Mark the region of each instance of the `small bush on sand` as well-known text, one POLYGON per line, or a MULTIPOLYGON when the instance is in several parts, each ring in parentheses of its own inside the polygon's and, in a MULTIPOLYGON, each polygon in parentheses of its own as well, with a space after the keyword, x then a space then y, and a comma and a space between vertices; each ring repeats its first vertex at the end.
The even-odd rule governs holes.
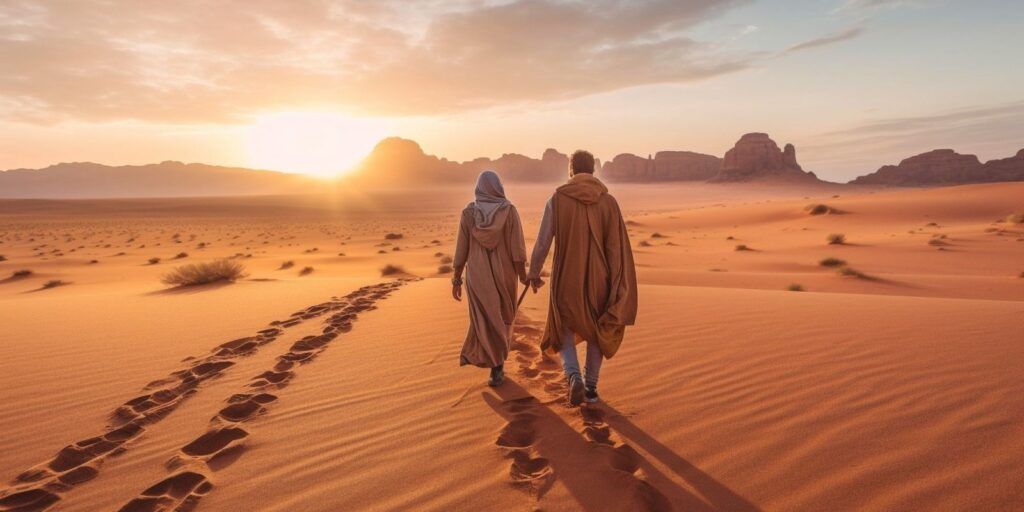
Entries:
POLYGON ((406 273, 405 272, 404 268, 400 266, 391 264, 386 264, 381 270, 381 276, 388 276, 402 273, 406 273))
POLYGON ((869 276, 861 272, 849 267, 843 267, 838 270, 838 274, 845 277, 852 277, 856 278, 865 279, 869 276))
POLYGON ((788 291, 800 292, 805 291, 802 285, 794 283, 795 284, 790 284, 787 288, 788 291))
POLYGON ((24 270, 19 270, 12 273, 12 277, 15 278, 24 278, 29 276, 33 273, 31 270, 23 269, 24 270))
POLYGON ((68 284, 70 284, 66 282, 61 280, 49 280, 41 287, 44 289, 49 289, 68 284))
POLYGON ((819 261, 819 265, 825 267, 841 267, 846 265, 846 261, 836 258, 832 257, 828 257, 823 259, 819 261))
POLYGON ((153 265, 160 263, 161 259, 162 258, 157 257, 153 257, 148 260, 148 264, 153 265))
POLYGON ((648 247, 652 246, 652 244, 646 240, 641 240, 638 244, 639 247, 648 247))
POLYGON ((844 244, 846 240, 844 234, 839 233, 835 233, 827 236, 828 244, 833 245, 840 245, 844 244))
POLYGON ((290 261, 286 261, 281 264, 278 270, 283 270, 291 268, 294 266, 294 262, 289 260, 290 261))
POLYGON ((399 233, 388 233, 383 237, 387 240, 394 240, 401 239, 403 238, 403 234, 399 233))
POLYGON ((441 274, 447 274, 453 272, 453 269, 451 265, 440 265, 438 269, 438 273, 441 274))
POLYGON ((244 266, 238 262, 224 259, 210 262, 187 264, 174 269, 162 278, 163 283, 173 286, 192 286, 218 282, 231 282, 246 277, 244 266))
POLYGON ((186 258, 188 257, 188 253, 184 252, 180 252, 173 258, 176 259, 181 259, 186 258))
POLYGON ((302 269, 299 273, 300 276, 304 276, 310 274, 314 272, 314 268, 310 266, 307 266, 302 269))
POLYGON ((655 232, 650 235, 650 238, 666 238, 665 235, 663 235, 657 232, 655 232))
POLYGON ((805 206, 805 210, 811 215, 818 215, 838 213, 839 211, 825 204, 814 204, 805 206))
POLYGON ((0 262, 7 261, 7 260, 6 256, 2 255, 0 255, 0 262))
POLYGON ((748 245, 742 244, 740 244, 735 246, 735 251, 751 251, 752 249, 747 246, 748 245))
POLYGON ((99 262, 98 260, 94 259, 89 261, 89 264, 98 264, 99 262))
POLYGON ((441 257, 440 262, 440 263, 445 264, 449 264, 453 262, 453 258, 450 256, 446 255, 441 257))
POLYGON ((1014 213, 1009 215, 1005 218, 1005 222, 1011 224, 1024 224, 1024 213, 1014 213))
POLYGON ((933 238, 928 241, 928 245, 941 247, 943 246, 950 245, 942 239, 938 238, 933 238))

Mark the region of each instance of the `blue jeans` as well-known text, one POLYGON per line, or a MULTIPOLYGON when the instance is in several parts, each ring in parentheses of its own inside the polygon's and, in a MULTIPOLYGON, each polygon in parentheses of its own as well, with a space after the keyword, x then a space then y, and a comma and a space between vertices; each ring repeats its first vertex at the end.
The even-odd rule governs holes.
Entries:
MULTIPOLYGON (((563 329, 561 336, 562 346, 561 355, 564 372, 567 378, 573 374, 580 374, 580 369, 575 342, 575 334, 569 329, 563 329)), ((600 369, 603 362, 603 357, 599 347, 596 342, 587 341, 586 366, 584 379, 587 386, 592 387, 597 386, 600 369)))

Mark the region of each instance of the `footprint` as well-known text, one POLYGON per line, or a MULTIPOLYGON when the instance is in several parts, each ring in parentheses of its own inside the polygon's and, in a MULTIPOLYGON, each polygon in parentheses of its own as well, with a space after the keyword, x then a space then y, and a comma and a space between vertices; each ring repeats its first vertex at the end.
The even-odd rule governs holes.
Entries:
POLYGON ((247 431, 238 427, 223 427, 208 431, 182 448, 181 451, 186 455, 199 458, 211 458, 224 451, 232 447, 237 445, 249 435, 247 431))
POLYGON ((58 495, 42 489, 31 489, 23 491, 16 492, 0 498, 0 510, 6 511, 17 512, 42 511, 56 503, 61 499, 58 495))
POLYGON ((145 490, 137 497, 121 508, 118 512, 155 512, 188 510, 194 506, 200 498, 212 489, 212 485, 205 475, 192 471, 185 471, 171 476, 145 490))
POLYGON ((258 394, 236 394, 229 399, 230 405, 226 406, 218 412, 218 417, 227 421, 234 422, 239 422, 246 421, 266 411, 264 405, 274 401, 278 398, 272 394, 262 393, 258 394))

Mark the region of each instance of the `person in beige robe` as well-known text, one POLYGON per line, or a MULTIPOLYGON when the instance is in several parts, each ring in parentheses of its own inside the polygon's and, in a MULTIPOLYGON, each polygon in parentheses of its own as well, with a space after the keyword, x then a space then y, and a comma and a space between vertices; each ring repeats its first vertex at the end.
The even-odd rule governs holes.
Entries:
POLYGON ((460 365, 471 365, 492 369, 488 385, 499 386, 504 380, 503 365, 509 351, 510 337, 517 306, 517 289, 520 282, 526 283, 525 261, 526 251, 521 221, 515 207, 506 199, 503 187, 497 174, 492 171, 484 171, 478 178, 474 201, 468 204, 462 212, 454 258, 453 297, 461 302, 464 270, 470 325, 460 357, 460 365))
POLYGON ((626 326, 634 324, 637 312, 637 285, 635 268, 628 233, 618 204, 605 185, 594 175, 594 158, 589 152, 578 151, 572 155, 569 182, 558 187, 546 206, 538 238, 531 258, 529 281, 535 292, 544 283, 540 276, 553 239, 555 248, 551 271, 551 283, 548 318, 541 344, 542 348, 560 352, 569 389, 569 400, 572 405, 598 401, 597 382, 603 360, 614 356, 621 346, 626 326), (587 346, 585 380, 581 377, 575 344, 585 341, 587 346))

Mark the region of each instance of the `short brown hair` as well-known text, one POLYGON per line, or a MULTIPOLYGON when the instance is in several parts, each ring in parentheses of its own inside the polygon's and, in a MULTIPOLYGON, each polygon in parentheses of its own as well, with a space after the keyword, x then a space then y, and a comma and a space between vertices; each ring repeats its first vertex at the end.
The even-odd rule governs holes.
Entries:
POLYGON ((590 152, 582 150, 577 150, 572 155, 570 161, 570 169, 574 174, 581 173, 594 174, 595 161, 594 157, 590 152))

